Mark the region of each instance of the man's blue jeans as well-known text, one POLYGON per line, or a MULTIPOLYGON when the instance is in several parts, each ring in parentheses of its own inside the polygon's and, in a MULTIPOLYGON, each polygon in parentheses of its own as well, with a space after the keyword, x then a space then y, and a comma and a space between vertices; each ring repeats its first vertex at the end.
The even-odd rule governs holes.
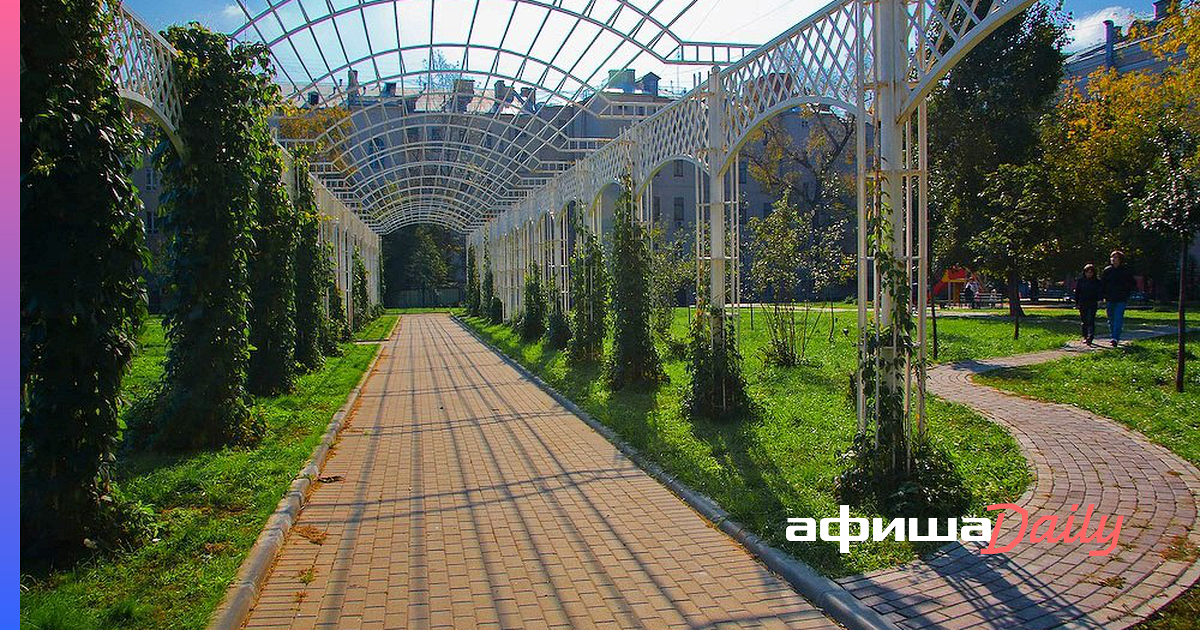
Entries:
POLYGON ((1110 302, 1107 302, 1106 312, 1110 330, 1110 338, 1115 341, 1120 341, 1123 325, 1123 319, 1126 306, 1125 302, 1110 302))

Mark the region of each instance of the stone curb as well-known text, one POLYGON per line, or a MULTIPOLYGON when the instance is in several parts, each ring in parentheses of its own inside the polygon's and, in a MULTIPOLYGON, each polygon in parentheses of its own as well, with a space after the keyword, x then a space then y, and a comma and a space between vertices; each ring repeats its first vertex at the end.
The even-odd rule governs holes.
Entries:
POLYGON ((731 518, 729 514, 709 497, 693 490, 656 464, 648 460, 609 428, 593 418, 574 403, 480 335, 454 313, 452 319, 479 341, 499 355, 503 360, 602 436, 644 471, 661 483, 703 517, 738 543, 753 556, 791 585, 794 589, 836 620, 851 630, 898 630, 897 626, 863 603, 831 579, 821 575, 805 563, 770 545, 731 518))
MULTIPOLYGON (((320 442, 271 515, 239 569, 238 575, 227 589, 220 605, 210 618, 206 630, 238 630, 243 626, 276 559, 290 530, 306 500, 314 481, 318 478, 330 449, 344 426, 346 417, 361 394, 361 390, 373 371, 381 355, 385 341, 379 343, 377 351, 358 382, 348 395, 344 404, 332 417, 320 442)), ((398 317, 389 334, 389 340, 395 333, 402 318, 398 317)))

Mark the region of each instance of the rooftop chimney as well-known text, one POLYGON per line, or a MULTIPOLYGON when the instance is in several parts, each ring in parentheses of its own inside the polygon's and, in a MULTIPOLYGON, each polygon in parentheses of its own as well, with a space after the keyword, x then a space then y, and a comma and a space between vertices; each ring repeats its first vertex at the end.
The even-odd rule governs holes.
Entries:
POLYGON ((658 96, 659 92, 659 76, 651 72, 643 76, 637 83, 637 87, 644 93, 653 96, 658 96))
POLYGON ((503 80, 497 80, 494 84, 494 98, 501 103, 507 103, 511 101, 513 96, 512 91, 503 80))
POLYGON ((357 96, 359 87, 358 78, 358 71, 353 69, 348 71, 347 88, 348 93, 353 96, 357 96))
POLYGON ((1154 17, 1155 20, 1162 20, 1168 16, 1171 8, 1172 0, 1156 0, 1153 4, 1155 10, 1154 17))
POLYGON ((397 82, 385 82, 383 86, 383 95, 390 97, 395 97, 397 93, 397 82))
POLYGON ((626 92, 633 92, 635 88, 634 71, 630 69, 622 69, 620 70, 609 70, 609 89, 617 89, 626 92))
POLYGON ((1119 37, 1119 28, 1115 26, 1113 20, 1104 20, 1105 32, 1105 41, 1104 45, 1105 57, 1105 63, 1107 67, 1111 68, 1115 66, 1115 56, 1114 47, 1119 37))
POLYGON ((523 87, 520 91, 520 95, 523 107, 527 111, 531 112, 535 110, 537 105, 536 98, 536 93, 533 87, 523 87))
POLYGON ((307 104, 310 106, 315 107, 319 104, 320 96, 319 92, 315 91, 310 91, 307 95, 307 104))

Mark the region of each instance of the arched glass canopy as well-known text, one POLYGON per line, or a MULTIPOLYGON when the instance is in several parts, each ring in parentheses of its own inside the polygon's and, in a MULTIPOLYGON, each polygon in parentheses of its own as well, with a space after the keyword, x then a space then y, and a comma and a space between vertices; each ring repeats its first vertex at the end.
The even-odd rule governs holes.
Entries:
POLYGON ((316 150, 312 170, 381 234, 416 222, 432 222, 466 233, 510 206, 604 144, 622 126, 666 103, 668 98, 650 99, 638 112, 627 112, 612 103, 615 86, 659 89, 656 73, 672 66, 732 63, 756 46, 689 41, 679 34, 690 16, 709 10, 716 0, 236 0, 246 21, 230 33, 236 41, 263 43, 271 50, 280 84, 291 106, 279 122, 281 141, 288 145, 311 144, 316 150), (632 67, 646 73, 640 78, 625 70, 632 67))

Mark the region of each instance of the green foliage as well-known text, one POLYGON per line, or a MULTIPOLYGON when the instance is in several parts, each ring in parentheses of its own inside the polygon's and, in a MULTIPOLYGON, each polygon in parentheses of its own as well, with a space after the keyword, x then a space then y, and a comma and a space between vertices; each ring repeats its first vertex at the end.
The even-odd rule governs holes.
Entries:
POLYGON ((419 226, 416 231, 416 241, 414 250, 409 261, 408 274, 412 281, 421 291, 423 296, 431 291, 435 291, 445 283, 449 274, 449 269, 442 250, 436 242, 428 229, 424 226, 419 226))
POLYGON ((295 264, 298 229, 297 215, 283 184, 282 149, 268 135, 261 148, 262 172, 257 194, 257 219, 254 231, 254 250, 249 263, 250 295, 249 331, 251 350, 247 376, 247 390, 256 395, 276 394, 290 389, 297 370, 295 358, 296 340, 296 283, 295 264))
POLYGON ((726 318, 719 307, 697 308, 690 328, 687 354, 690 385, 684 399, 684 406, 690 417, 718 421, 729 421, 745 419, 753 414, 753 405, 748 393, 746 381, 742 373, 742 362, 732 318, 726 318))
POLYGON ((338 344, 347 341, 351 338, 351 332, 347 316, 344 292, 336 284, 331 273, 329 283, 326 290, 327 300, 327 308, 329 315, 328 322, 323 338, 323 348, 327 356, 341 353, 338 344))
POLYGON ((351 306, 352 312, 350 318, 353 332, 357 332, 363 329, 374 317, 374 310, 369 299, 367 269, 357 246, 352 250, 352 267, 351 306))
POLYGON ((328 261, 320 241, 320 221, 316 206, 316 202, 308 172, 308 152, 298 152, 294 159, 293 169, 296 179, 295 215, 298 224, 295 257, 295 325, 296 329, 295 358, 298 364, 307 370, 317 369, 323 361, 322 337, 329 325, 325 295, 328 279, 322 275, 328 271, 328 261))
POLYGON ((644 386, 660 382, 665 376, 650 330, 650 282, 651 260, 645 228, 633 217, 632 184, 626 179, 616 203, 614 215, 613 246, 613 267, 611 293, 613 312, 614 340, 612 354, 608 359, 607 374, 611 386, 615 389, 631 386, 644 386))
POLYGON ((494 276, 489 248, 485 239, 483 247, 484 254, 483 271, 483 277, 480 289, 480 316, 487 315, 490 320, 497 321, 492 317, 493 309, 493 303, 495 299, 494 290, 494 276))
POLYGON ((467 275, 466 305, 469 316, 481 316, 481 311, 480 279, 476 259, 477 252, 473 246, 468 248, 466 265, 467 275))
POLYGON ((562 307, 562 301, 560 293, 557 288, 552 286, 549 291, 550 307, 546 334, 547 342, 551 348, 559 350, 566 348, 571 338, 569 323, 562 307))
POLYGON ((696 265, 681 241, 669 243, 665 241, 664 232, 659 228, 655 228, 650 231, 651 252, 650 277, 650 327, 655 339, 673 346, 677 343, 671 336, 670 329, 673 316, 673 309, 676 305, 679 291, 694 282, 696 265))
POLYGON ((605 329, 607 282, 601 245, 589 229, 581 225, 577 229, 576 251, 571 261, 571 339, 568 349, 571 361, 575 363, 598 362, 602 356, 605 329))
POLYGON ((21 6, 21 250, 20 257, 21 343, 21 558, 50 554, 70 555, 82 551, 85 538, 102 536, 109 510, 104 499, 108 489, 106 465, 111 459, 118 428, 117 391, 133 351, 136 328, 146 313, 139 266, 147 262, 139 204, 129 173, 136 140, 110 76, 103 34, 108 27, 95 0, 34 0, 21 6))
POLYGON ((171 293, 165 315, 170 346, 166 369, 164 394, 157 407, 155 446, 173 449, 211 448, 254 441, 261 437, 262 425, 250 412, 245 380, 249 358, 248 327, 249 287, 248 267, 259 185, 275 174, 266 173, 262 151, 270 141, 263 110, 277 102, 278 88, 272 83, 268 50, 263 45, 231 45, 227 37, 196 25, 169 28, 167 38, 180 53, 174 60, 175 82, 183 103, 180 136, 189 153, 187 160, 161 159, 165 192, 162 198, 170 240, 171 293))
POLYGON ((503 323, 504 316, 503 311, 503 304, 499 297, 493 296, 489 304, 488 318, 492 323, 497 324, 503 323))
POLYGON ((766 349, 768 362, 781 366, 794 366, 804 362, 809 342, 816 332, 816 327, 809 324, 813 298, 836 282, 845 266, 845 257, 840 247, 841 237, 846 231, 845 221, 834 220, 825 225, 818 224, 814 210, 797 208, 786 194, 775 203, 773 212, 762 218, 751 218, 749 226, 754 237, 751 243, 752 259, 750 278, 755 290, 772 305, 764 311, 771 342, 766 349), (802 290, 805 295, 802 318, 798 323, 796 309, 790 304, 799 297, 802 290))
POLYGON ((547 308, 546 291, 542 284, 540 272, 537 264, 531 264, 525 278, 524 291, 524 309, 519 322, 519 327, 522 338, 527 341, 535 340, 543 336, 546 330, 547 308))
MULTIPOLYGON (((935 258, 947 265, 958 264, 970 267, 987 266, 996 261, 974 248, 980 243, 977 237, 997 223, 1011 223, 1018 216, 996 216, 997 204, 984 192, 1004 163, 1020 167, 1037 160, 1040 154, 1039 121, 1051 109, 1063 75, 1062 45, 1066 42, 1066 18, 1060 6, 1038 3, 997 28, 954 67, 944 86, 934 92, 930 99, 929 120, 937 122, 929 128, 930 200, 930 225, 934 227, 935 258)), ((1076 239, 1077 231, 1057 230, 1059 239, 1076 239)), ((1053 271, 1045 266, 1020 272, 1053 271)), ((1056 260, 1049 257, 1038 262, 1050 265, 1056 260)), ((1004 271, 987 269, 1004 278, 1004 271)))

